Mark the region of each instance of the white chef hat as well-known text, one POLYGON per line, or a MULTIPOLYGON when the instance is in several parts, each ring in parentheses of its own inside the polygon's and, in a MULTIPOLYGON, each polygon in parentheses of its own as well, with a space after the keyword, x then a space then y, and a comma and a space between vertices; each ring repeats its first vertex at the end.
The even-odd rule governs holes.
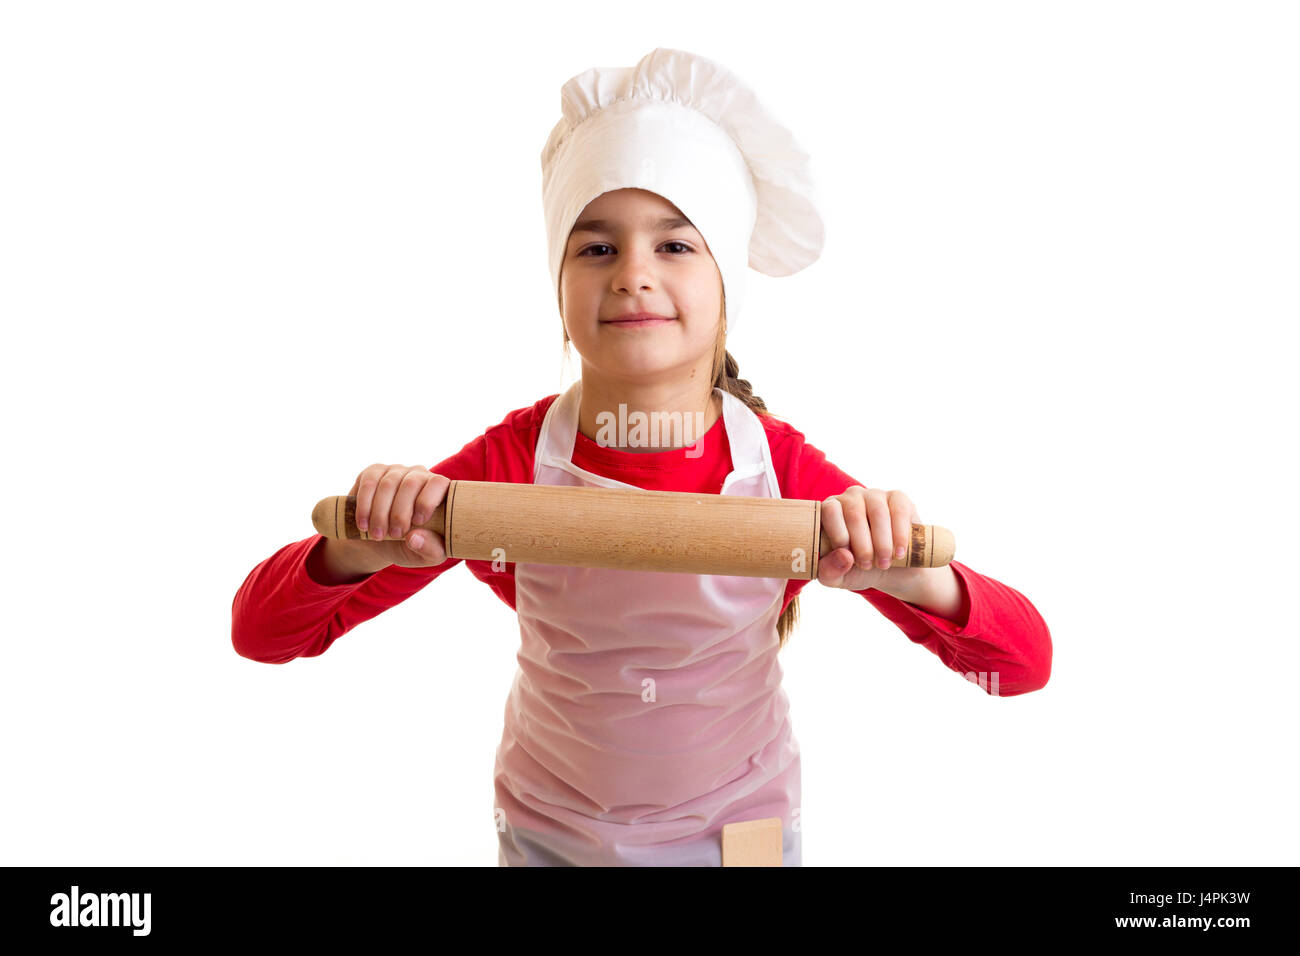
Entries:
POLYGON ((627 187, 653 191, 678 207, 705 239, 721 273, 726 300, 727 332, 733 331, 743 303, 746 265, 772 277, 792 275, 814 262, 823 248, 824 228, 815 203, 807 155, 798 147, 789 131, 772 117, 742 80, 718 63, 684 51, 659 48, 644 56, 634 68, 592 68, 570 79, 561 90, 562 119, 554 127, 542 152, 543 200, 550 269, 558 300, 561 270, 570 231, 586 205, 604 192, 627 187))

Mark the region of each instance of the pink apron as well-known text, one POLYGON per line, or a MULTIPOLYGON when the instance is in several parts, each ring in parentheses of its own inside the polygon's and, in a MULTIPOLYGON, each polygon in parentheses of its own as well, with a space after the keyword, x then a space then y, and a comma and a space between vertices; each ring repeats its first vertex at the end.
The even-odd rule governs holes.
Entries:
MULTIPOLYGON (((521 644, 495 767, 496 821, 502 866, 721 866, 721 828, 728 823, 779 816, 783 824, 783 866, 800 866, 800 751, 793 736, 778 656, 777 626, 786 580, 517 564, 515 578, 521 644)), ((553 402, 543 423, 535 456, 534 484, 622 488, 637 487, 590 473, 572 464, 581 394, 581 380, 553 402)), ((733 467, 720 493, 758 497, 781 497, 762 422, 743 402, 721 389, 733 467)))

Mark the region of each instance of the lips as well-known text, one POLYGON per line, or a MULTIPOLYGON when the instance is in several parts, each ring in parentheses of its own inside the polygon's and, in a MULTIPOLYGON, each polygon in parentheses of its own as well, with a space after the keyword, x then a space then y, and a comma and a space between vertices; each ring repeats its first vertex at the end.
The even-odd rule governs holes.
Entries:
POLYGON ((602 324, 619 325, 647 325, 665 322, 673 321, 672 317, 646 312, 637 312, 602 320, 602 324))

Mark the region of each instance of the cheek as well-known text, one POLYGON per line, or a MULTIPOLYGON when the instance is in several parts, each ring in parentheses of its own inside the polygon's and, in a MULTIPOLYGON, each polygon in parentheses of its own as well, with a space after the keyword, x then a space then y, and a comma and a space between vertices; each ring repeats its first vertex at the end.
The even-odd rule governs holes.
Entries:
POLYGON ((691 330, 689 336, 694 351, 712 351, 716 346, 718 336, 716 321, 710 320, 699 320, 691 330))

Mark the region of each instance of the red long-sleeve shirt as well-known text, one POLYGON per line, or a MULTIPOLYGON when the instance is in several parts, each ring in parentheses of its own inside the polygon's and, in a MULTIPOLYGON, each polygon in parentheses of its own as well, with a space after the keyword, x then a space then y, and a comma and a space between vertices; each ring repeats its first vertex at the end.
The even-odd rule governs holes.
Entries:
MULTIPOLYGON (((359 624, 400 603, 464 560, 471 573, 490 587, 505 604, 515 609, 514 563, 494 572, 492 562, 450 558, 433 568, 388 567, 355 584, 321 585, 306 570, 308 554, 325 540, 318 534, 284 547, 255 567, 237 592, 233 604, 232 642, 237 654, 256 661, 276 664, 325 652, 335 640, 359 624)), ((965 675, 999 675, 978 681, 987 693, 1010 696, 1043 688, 1050 674, 1052 648, 1049 630, 1035 607, 1020 593, 953 560, 968 612, 965 621, 951 621, 872 588, 858 592, 911 640, 931 650, 949 668, 965 675)), ((720 417, 690 458, 682 448, 653 452, 630 452, 604 447, 578 431, 572 463, 587 471, 646 489, 718 494, 732 467, 724 423, 720 417)), ((545 413, 557 394, 515 411, 430 470, 453 480, 532 483, 535 449, 545 413)), ((783 498, 823 500, 860 483, 827 460, 797 429, 775 417, 761 415, 783 498)), ((791 579, 786 588, 783 609, 809 581, 791 579)))

